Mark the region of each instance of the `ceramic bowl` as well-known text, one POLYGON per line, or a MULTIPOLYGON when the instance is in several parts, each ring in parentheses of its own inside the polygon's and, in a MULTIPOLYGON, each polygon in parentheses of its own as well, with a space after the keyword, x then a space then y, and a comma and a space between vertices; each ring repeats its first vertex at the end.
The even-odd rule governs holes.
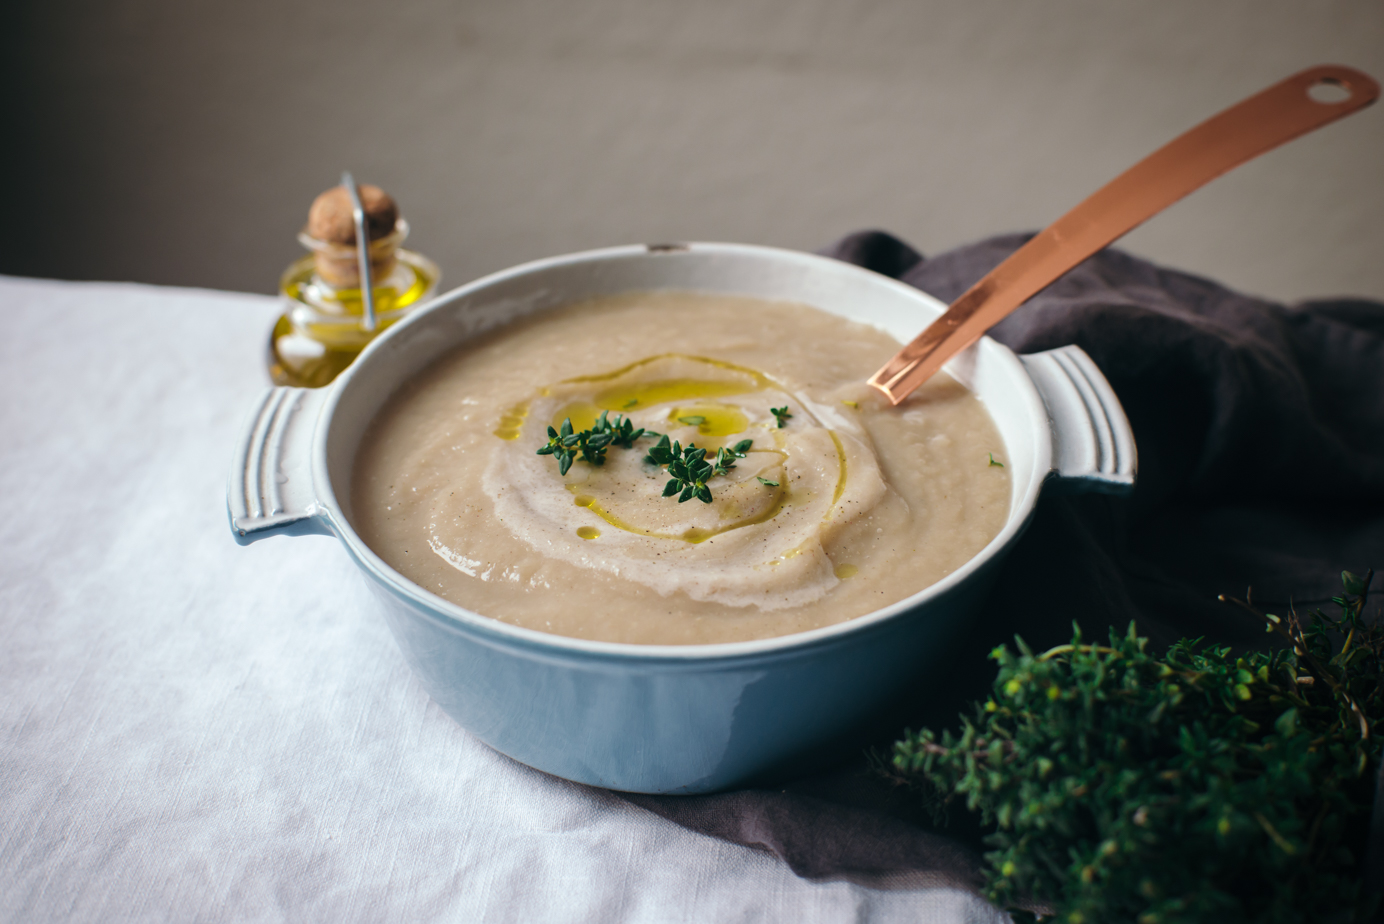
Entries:
POLYGON ((400 385, 442 355, 496 326, 589 297, 636 290, 694 290, 799 302, 880 328, 906 342, 946 307, 910 286, 849 264, 798 252, 744 245, 690 244, 619 247, 542 260, 489 276, 445 294, 383 334, 330 387, 314 390, 275 387, 261 397, 235 455, 227 498, 232 530, 242 545, 272 535, 323 533, 337 536, 363 572, 401 649, 429 693, 460 725, 505 755, 560 777, 617 790, 650 793, 699 793, 746 785, 845 735, 883 709, 917 678, 947 662, 951 640, 983 598, 1003 556, 1023 533, 1042 490, 1128 491, 1133 485, 1136 456, 1131 430, 1113 391, 1090 359, 1075 346, 1022 357, 986 337, 952 361, 947 370, 981 397, 1002 435, 1012 481, 1011 509, 1003 530, 966 565, 916 595, 851 621, 803 633, 751 642, 689 646, 646 646, 587 641, 546 634, 488 619, 438 597, 393 570, 362 541, 353 526, 349 489, 357 447, 374 414, 400 385))

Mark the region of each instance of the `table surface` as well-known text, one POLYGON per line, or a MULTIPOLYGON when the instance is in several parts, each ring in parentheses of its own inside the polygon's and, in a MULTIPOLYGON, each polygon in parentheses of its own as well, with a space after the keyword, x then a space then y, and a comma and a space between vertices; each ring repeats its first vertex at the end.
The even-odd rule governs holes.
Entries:
POLYGON ((2 431, 0 449, 0 918, 5 921, 648 921, 715 920, 991 922, 1005 919, 973 894, 946 887, 885 889, 800 879, 772 855, 690 832, 607 793, 547 776, 498 754, 454 724, 415 682, 343 548, 329 537, 273 538, 242 549, 232 542, 225 511, 225 484, 234 441, 267 377, 258 363, 279 301, 263 296, 121 284, 55 282, 0 277, 2 431))

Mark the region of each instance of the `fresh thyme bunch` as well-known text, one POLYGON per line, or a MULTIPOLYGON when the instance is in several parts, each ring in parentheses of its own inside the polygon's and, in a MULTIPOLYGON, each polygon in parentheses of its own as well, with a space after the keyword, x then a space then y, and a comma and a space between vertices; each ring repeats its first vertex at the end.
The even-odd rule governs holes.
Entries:
POLYGON ((1236 657, 1227 649, 1180 640, 1162 658, 1151 656, 1132 623, 1123 638, 1111 631, 1109 645, 1086 644, 1077 628, 1072 643, 1035 655, 1019 640, 1017 653, 1003 646, 991 653, 1000 666, 991 698, 963 720, 960 734, 910 733, 894 746, 893 772, 930 788, 943 803, 961 801, 995 828, 986 857, 989 897, 1002 906, 1047 907, 1068 924, 1203 922, 1304 922, 1365 920, 1374 900, 1362 891, 1359 877, 1381 748, 1374 726, 1384 712, 1384 630, 1362 619, 1369 579, 1345 573, 1340 620, 1315 612, 1306 617, 1263 614, 1236 600, 1288 643, 1285 649, 1236 657))

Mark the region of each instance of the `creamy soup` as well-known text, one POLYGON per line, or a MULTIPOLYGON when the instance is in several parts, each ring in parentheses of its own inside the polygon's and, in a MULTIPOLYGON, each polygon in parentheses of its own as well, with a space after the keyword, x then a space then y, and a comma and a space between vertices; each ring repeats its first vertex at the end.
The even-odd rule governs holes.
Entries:
POLYGON ((693 644, 755 639, 804 631, 861 616, 918 592, 966 563, 1000 531, 1007 517, 1011 485, 1002 440, 979 399, 951 378, 939 374, 896 409, 864 382, 899 346, 880 330, 802 305, 716 295, 663 291, 598 298, 523 320, 466 345, 424 371, 391 398, 366 433, 353 471, 353 523, 366 543, 401 574, 448 601, 497 620, 571 637, 645 644, 693 644), (563 450, 539 455, 568 420, 575 434, 616 424, 617 442, 560 466, 563 450), (685 465, 704 459, 701 474, 665 464, 675 448, 685 465))

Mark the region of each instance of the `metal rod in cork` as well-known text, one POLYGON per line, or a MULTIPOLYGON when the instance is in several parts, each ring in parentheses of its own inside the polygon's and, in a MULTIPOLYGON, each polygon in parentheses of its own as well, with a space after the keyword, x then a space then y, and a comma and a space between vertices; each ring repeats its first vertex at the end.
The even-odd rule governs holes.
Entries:
POLYGON ((342 174, 341 184, 347 191, 350 198, 355 229, 361 293, 364 312, 363 327, 368 332, 374 332, 377 323, 374 301, 369 249, 369 239, 365 211, 355 181, 348 170, 342 174))

